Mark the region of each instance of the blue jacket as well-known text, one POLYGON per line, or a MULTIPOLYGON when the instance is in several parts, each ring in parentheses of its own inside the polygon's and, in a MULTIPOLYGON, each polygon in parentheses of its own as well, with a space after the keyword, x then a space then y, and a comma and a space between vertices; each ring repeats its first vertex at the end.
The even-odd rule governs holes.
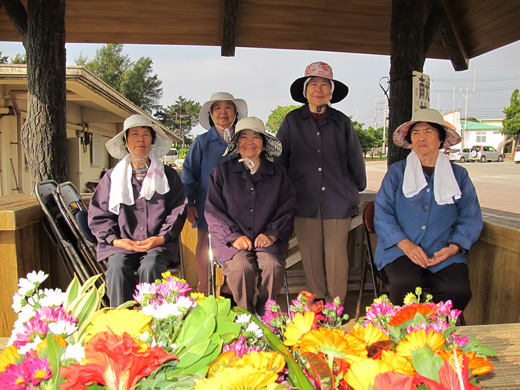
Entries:
MULTIPOLYGON (((406 159, 390 166, 375 199, 375 216, 374 220, 377 237, 377 247, 374 261, 379 270, 405 254, 396 244, 406 238, 420 246, 429 257, 450 243, 456 243, 468 251, 478 239, 483 226, 481 210, 475 189, 466 170, 458 165, 452 163, 453 172, 462 194, 460 199, 454 200, 454 204, 438 205, 434 198, 433 184, 435 179, 435 171, 430 178, 425 174, 427 185, 420 193, 410 198, 404 196, 402 189, 406 159)), ((430 272, 436 272, 454 263, 468 263, 468 254, 459 253, 446 260, 429 268, 430 272)))
POLYGON ((209 131, 196 137, 186 156, 183 166, 182 173, 182 181, 186 190, 188 200, 187 207, 197 206, 198 218, 197 223, 192 226, 208 231, 208 226, 205 219, 204 212, 208 186, 209 176, 214 167, 219 164, 232 158, 232 156, 222 156, 228 145, 218 134, 214 126, 209 131))

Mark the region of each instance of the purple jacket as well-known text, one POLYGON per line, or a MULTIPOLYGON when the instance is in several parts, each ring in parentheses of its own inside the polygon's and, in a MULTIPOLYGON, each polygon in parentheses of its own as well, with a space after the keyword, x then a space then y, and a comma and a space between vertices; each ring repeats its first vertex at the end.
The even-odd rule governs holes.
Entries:
POLYGON ((121 204, 119 216, 107 210, 108 206, 112 169, 105 174, 96 188, 89 205, 88 220, 89 226, 98 241, 97 248, 97 260, 102 261, 116 252, 133 253, 125 249, 112 246, 111 244, 115 239, 126 238, 133 240, 144 240, 153 236, 165 236, 165 245, 151 249, 160 252, 168 252, 173 259, 177 258, 178 244, 176 239, 182 229, 186 217, 184 212, 186 193, 179 176, 173 168, 165 166, 165 173, 168 180, 170 191, 163 195, 155 193, 149 201, 143 198, 138 199, 142 184, 132 175, 132 181, 135 203, 131 205, 121 204))
POLYGON ((247 236, 253 243, 258 234, 272 235, 278 238, 273 245, 265 248, 259 248, 254 250, 285 256, 288 249, 288 239, 292 230, 296 205, 295 191, 282 166, 274 164, 263 158, 258 172, 252 177, 242 163, 238 162, 238 157, 216 166, 211 173, 206 204, 205 215, 211 234, 211 243, 216 258, 221 261, 228 261, 239 251, 230 244, 242 235, 247 236))
POLYGON ((287 114, 277 133, 277 138, 281 141, 283 148, 282 156, 274 161, 284 165, 296 191, 298 205, 297 216, 307 218, 316 218, 319 203, 321 203, 322 219, 338 219, 351 217, 358 214, 357 207, 360 201, 359 192, 364 190, 366 186, 366 178, 365 165, 362 150, 355 131, 349 118, 338 110, 328 107, 324 118, 318 129, 310 113, 308 105, 304 106, 287 114))

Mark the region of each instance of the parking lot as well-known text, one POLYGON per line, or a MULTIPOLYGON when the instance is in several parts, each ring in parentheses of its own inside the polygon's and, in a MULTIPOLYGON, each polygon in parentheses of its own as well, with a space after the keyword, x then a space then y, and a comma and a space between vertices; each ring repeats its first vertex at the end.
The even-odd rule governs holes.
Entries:
MULTIPOLYGON (((457 163, 468 170, 470 177, 476 188, 482 208, 484 207, 517 213, 520 213, 520 164, 516 164, 510 161, 506 161, 501 163, 493 162, 457 163)), ((386 172, 386 161, 368 161, 366 164, 368 183, 367 189, 377 191, 386 172)))

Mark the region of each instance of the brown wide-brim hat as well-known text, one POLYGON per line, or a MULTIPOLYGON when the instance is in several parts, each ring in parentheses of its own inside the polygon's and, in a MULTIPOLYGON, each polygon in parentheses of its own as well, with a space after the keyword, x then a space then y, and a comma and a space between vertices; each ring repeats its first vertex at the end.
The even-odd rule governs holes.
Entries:
POLYGON ((447 125, 441 113, 433 109, 421 109, 413 113, 411 120, 400 125, 394 132, 393 137, 394 144, 400 147, 408 149, 412 149, 412 143, 407 142, 405 138, 411 128, 417 123, 422 122, 434 123, 443 127, 446 132, 446 138, 441 148, 447 148, 461 142, 461 137, 453 128, 447 125))
POLYGON ((123 130, 106 143, 106 148, 110 155, 115 158, 121 160, 129 153, 125 145, 125 140, 124 136, 127 130, 134 127, 150 127, 156 134, 155 142, 151 145, 151 151, 158 160, 165 155, 172 148, 172 140, 168 137, 163 129, 153 123, 151 119, 143 115, 135 114, 124 120, 123 130))
POLYGON ((230 155, 239 155, 238 144, 238 137, 241 130, 250 130, 258 133, 263 134, 265 141, 263 147, 263 151, 267 157, 277 157, 281 155, 282 149, 282 143, 274 136, 266 132, 264 123, 258 117, 250 117, 239 120, 236 126, 234 135, 230 140, 223 156, 230 155))
POLYGON ((344 99, 348 95, 349 89, 346 85, 339 81, 334 79, 332 69, 329 65, 323 62, 315 62, 307 66, 304 77, 296 79, 291 85, 290 90, 291 95, 294 100, 301 103, 307 103, 307 98, 304 93, 304 85, 306 80, 312 77, 321 77, 333 81, 334 85, 334 88, 330 102, 332 103, 336 103, 344 99))
POLYGON ((217 101, 229 101, 233 102, 236 108, 236 119, 237 121, 243 118, 247 117, 248 113, 247 103, 243 99, 235 98, 232 94, 225 92, 218 92, 213 94, 207 102, 205 102, 199 112, 199 122, 201 126, 207 130, 211 129, 210 118, 209 120, 212 105, 217 101))

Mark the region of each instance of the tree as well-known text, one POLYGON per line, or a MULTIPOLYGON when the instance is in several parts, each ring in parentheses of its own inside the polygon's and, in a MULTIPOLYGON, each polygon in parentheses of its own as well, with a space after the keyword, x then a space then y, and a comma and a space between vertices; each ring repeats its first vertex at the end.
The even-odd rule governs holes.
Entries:
POLYGON ((148 57, 142 57, 133 63, 128 56, 123 54, 123 44, 108 44, 97 50, 95 58, 91 61, 81 55, 76 61, 76 64, 86 68, 121 94, 143 110, 149 113, 160 108, 159 101, 162 96, 163 91, 161 87, 162 81, 158 79, 158 75, 152 75, 152 65, 153 61, 148 57))
POLYGON ((6 56, 2 56, 2 52, 0 50, 0 64, 7 64, 8 62, 8 58, 10 57, 6 56))
POLYGON ((502 134, 507 135, 508 139, 511 139, 513 143, 512 151, 515 151, 518 144, 520 140, 520 94, 519 89, 515 89, 512 94, 510 100, 510 107, 505 107, 503 111, 506 117, 503 121, 503 127, 502 134))
POLYGON ((301 107, 301 105, 293 105, 289 106, 279 106, 271 112, 266 123, 266 130, 271 133, 276 134, 278 130, 286 115, 290 112, 301 107))
POLYGON ((154 114, 158 121, 165 125, 167 127, 174 133, 180 136, 183 141, 183 148, 185 144, 185 137, 189 136, 192 128, 198 124, 198 117, 201 107, 200 103, 179 96, 175 104, 162 108, 154 114))
POLYGON ((66 90, 65 77, 66 67, 65 44, 65 0, 29 0, 25 2, 18 0, 2 0, 2 4, 13 26, 20 37, 27 54, 27 85, 28 89, 27 104, 27 118, 22 128, 22 144, 24 148, 32 183, 32 189, 41 180, 52 179, 61 182, 66 180, 67 172, 66 108, 66 90))

